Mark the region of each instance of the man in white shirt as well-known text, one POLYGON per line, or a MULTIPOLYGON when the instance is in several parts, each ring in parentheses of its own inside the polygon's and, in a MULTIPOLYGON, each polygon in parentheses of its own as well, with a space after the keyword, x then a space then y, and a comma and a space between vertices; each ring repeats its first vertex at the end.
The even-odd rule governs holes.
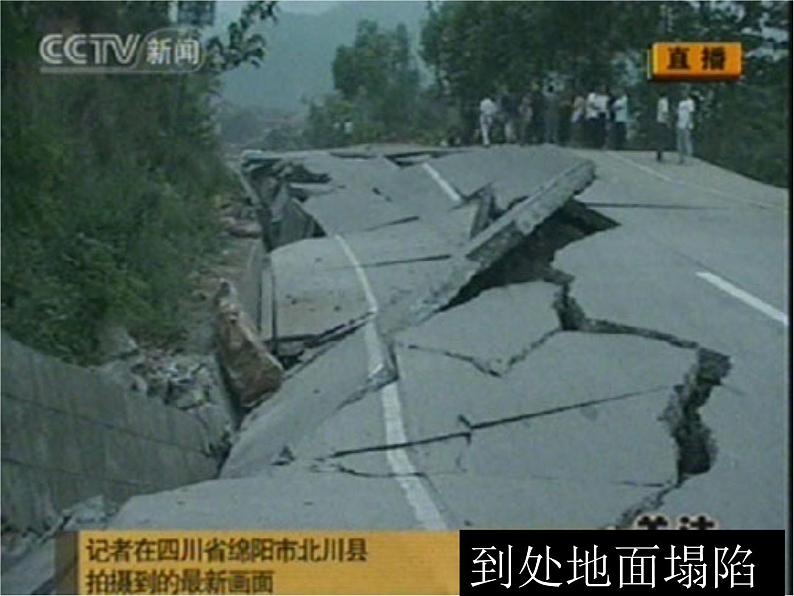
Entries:
POLYGON ((679 163, 684 164, 687 156, 691 157, 693 154, 691 132, 693 125, 693 115, 695 111, 695 103, 692 95, 687 93, 682 100, 678 103, 676 129, 677 147, 679 155, 679 163))
POLYGON ((657 161, 663 162, 664 152, 668 144, 670 135, 669 132, 670 117, 669 110, 669 103, 666 92, 662 89, 657 104, 656 129, 656 144, 657 148, 656 155, 657 161))
POLYGON ((606 127, 608 108, 608 99, 605 88, 602 84, 597 91, 593 91, 589 93, 586 101, 585 110, 586 123, 590 133, 590 143, 593 148, 603 148, 606 140, 606 127))
POLYGON ((597 107, 596 92, 593 90, 587 94, 585 105, 585 133, 587 145, 590 147, 595 147, 596 143, 598 110, 597 107))
POLYGON ((494 121, 495 116, 498 110, 495 102, 487 95, 480 103, 480 125, 483 143, 485 147, 490 146, 490 131, 494 121))

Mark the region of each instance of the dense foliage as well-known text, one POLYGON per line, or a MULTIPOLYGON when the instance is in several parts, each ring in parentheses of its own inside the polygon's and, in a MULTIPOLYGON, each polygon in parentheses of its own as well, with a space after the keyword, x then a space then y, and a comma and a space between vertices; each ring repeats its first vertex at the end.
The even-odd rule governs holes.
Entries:
MULTIPOLYGON (((696 154, 712 162, 780 186, 788 185, 788 140, 790 89, 790 4, 770 2, 445 2, 428 4, 428 18, 422 31, 422 55, 448 101, 456 105, 471 131, 478 103, 484 94, 503 88, 523 94, 532 82, 543 82, 553 77, 564 82, 567 95, 586 92, 599 83, 628 90, 634 121, 634 147, 647 148, 658 86, 643 80, 645 50, 654 40, 742 41, 745 54, 745 74, 740 83, 700 84, 692 86, 700 104, 695 133, 696 154)), ((672 100, 677 99, 681 86, 666 85, 672 100)))
POLYGON ((168 2, 3 2, 2 9, 2 323, 16 338, 51 353, 83 362, 96 359, 98 328, 109 323, 126 326, 138 339, 167 340, 179 334, 179 304, 189 287, 187 277, 218 239, 213 197, 230 189, 231 180, 219 153, 210 101, 216 82, 215 73, 250 57, 261 58, 262 40, 250 40, 244 33, 251 20, 268 16, 265 2, 243 15, 249 22, 235 23, 237 37, 227 42, 215 40, 210 68, 190 75, 137 76, 40 74, 37 44, 43 34, 55 31, 143 33, 168 25, 168 2))

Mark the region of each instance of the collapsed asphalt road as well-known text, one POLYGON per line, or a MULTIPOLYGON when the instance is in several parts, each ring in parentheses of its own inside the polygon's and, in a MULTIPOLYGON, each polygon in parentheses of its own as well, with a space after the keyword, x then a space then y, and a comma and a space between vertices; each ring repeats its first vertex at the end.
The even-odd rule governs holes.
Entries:
POLYGON ((386 146, 277 155, 254 152, 243 163, 245 184, 261 203, 269 260, 263 273, 259 324, 263 337, 289 369, 281 390, 248 414, 218 480, 131 499, 111 524, 115 527, 212 528, 588 528, 630 525, 639 513, 658 510, 672 517, 707 513, 725 528, 782 528, 786 525, 787 409, 787 194, 701 162, 687 167, 657 165, 647 153, 573 152, 550 146, 449 150, 386 146))

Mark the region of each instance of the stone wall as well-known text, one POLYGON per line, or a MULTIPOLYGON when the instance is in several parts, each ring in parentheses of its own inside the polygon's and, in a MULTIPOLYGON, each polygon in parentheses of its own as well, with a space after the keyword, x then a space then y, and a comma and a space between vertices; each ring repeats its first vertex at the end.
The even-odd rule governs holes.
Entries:
POLYGON ((120 503, 131 495, 164 490, 216 477, 218 462, 207 454, 208 435, 203 424, 194 416, 153 399, 131 394, 100 373, 62 362, 29 349, 2 333, 1 375, 2 501, 3 526, 40 531, 53 522, 58 511, 98 494, 120 503))

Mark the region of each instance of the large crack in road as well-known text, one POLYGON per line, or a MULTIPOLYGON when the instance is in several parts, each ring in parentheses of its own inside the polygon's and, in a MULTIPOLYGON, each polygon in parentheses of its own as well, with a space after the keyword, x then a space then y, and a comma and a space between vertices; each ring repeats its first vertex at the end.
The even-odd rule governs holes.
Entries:
POLYGON ((594 399, 570 405, 557 407, 546 410, 515 414, 510 416, 473 422, 460 414, 458 418, 465 430, 417 439, 399 443, 388 443, 335 452, 323 457, 317 457, 317 461, 331 460, 352 455, 399 449, 448 441, 452 439, 463 438, 467 443, 471 443, 472 436, 476 431, 493 427, 512 424, 536 418, 540 418, 560 413, 592 406, 639 397, 658 392, 666 387, 661 386, 650 388, 646 390, 594 399))
MULTIPOLYGON (((707 473, 717 452, 710 433, 697 412, 706 402, 713 388, 727 375, 730 365, 726 356, 700 346, 697 342, 660 331, 589 318, 573 297, 571 288, 575 278, 553 267, 554 255, 562 248, 590 235, 613 228, 619 224, 571 199, 522 241, 487 268, 473 276, 447 304, 440 305, 439 312, 450 311, 476 298, 490 288, 542 280, 556 285, 559 289, 552 305, 559 319, 560 329, 552 331, 531 343, 499 367, 469 355, 407 343, 395 343, 408 349, 440 354, 466 362, 483 374, 502 379, 515 365, 556 333, 573 331, 595 334, 633 335, 649 340, 665 342, 675 347, 692 350, 696 361, 673 391, 668 404, 659 417, 667 424, 677 450, 678 474, 676 481, 670 484, 638 483, 643 486, 657 486, 661 489, 618 516, 617 525, 626 526, 640 513, 658 504, 666 493, 682 485, 690 475, 707 473)), ((656 387, 642 392, 605 397, 545 411, 536 411, 480 421, 471 421, 461 414, 458 418, 464 430, 419 438, 395 444, 387 443, 337 451, 314 459, 330 466, 317 469, 369 476, 379 476, 332 461, 353 455, 410 448, 458 439, 470 446, 473 434, 479 430, 625 399, 660 390, 656 387)), ((342 402, 346 405, 367 397, 367 393, 363 392, 342 402)), ((387 383, 399 379, 400 370, 394 370, 387 383)), ((393 352, 395 341, 387 341, 388 352, 393 352)))
MULTIPOLYGON (((692 350, 695 361, 680 383, 676 385, 667 406, 659 417, 667 424, 677 450, 678 474, 677 481, 622 513, 615 524, 619 527, 629 527, 639 514, 659 506, 665 494, 682 486, 690 476, 707 473, 716 458, 718 449, 711 432, 699 416, 699 409, 706 404, 714 387, 720 385, 731 369, 729 356, 701 346, 698 342, 661 331, 628 325, 612 321, 589 318, 573 296, 572 287, 575 277, 553 266, 554 256, 560 249, 591 235, 620 225, 572 198, 520 243, 490 267, 476 275, 441 311, 449 310, 474 299, 487 289, 518 283, 528 283, 541 280, 559 287, 553 306, 559 317, 561 332, 573 331, 595 334, 632 335, 650 340, 665 342, 676 347, 692 350)), ((573 405, 547 412, 480 423, 465 422, 469 431, 421 440, 418 444, 464 436, 471 442, 471 432, 490 425, 511 423, 529 417, 546 415, 626 397, 620 396, 573 405)), ((445 355, 467 361, 484 374, 501 377, 502 372, 493 370, 488 364, 461 354, 445 353, 445 355)), ((548 337, 532 344, 523 357, 548 337)), ((419 346, 407 345, 414 349, 426 349, 419 346)))
MULTIPOLYGON (((535 339, 504 361, 485 360, 467 354, 396 340, 395 329, 379 335, 388 356, 388 371, 341 401, 335 413, 373 394, 373 390, 400 379, 394 354, 395 347, 442 355, 468 363, 481 373, 500 379, 557 333, 573 332, 631 335, 666 342, 676 347, 693 350, 696 357, 692 370, 685 374, 683 382, 676 385, 667 407, 659 416, 667 423, 678 452, 678 476, 674 485, 664 485, 657 494, 630 509, 632 515, 660 499, 659 495, 683 483, 689 475, 708 471, 716 451, 707 429, 698 415, 698 410, 707 400, 711 390, 727 373, 729 366, 727 357, 701 347, 695 342, 660 331, 635 327, 616 322, 590 319, 571 295, 575 278, 553 266, 554 256, 565 246, 617 226, 616 222, 571 198, 519 241, 509 240, 513 247, 499 248, 500 237, 477 248, 477 255, 495 250, 503 252, 451 292, 449 284, 424 302, 432 304, 432 311, 412 321, 412 325, 475 300, 484 292, 492 288, 543 281, 555 285, 558 289, 552 304, 559 320, 559 327, 535 339)), ((464 430, 423 437, 392 444, 387 443, 337 451, 314 458, 315 471, 334 471, 365 476, 390 476, 359 470, 333 461, 353 455, 413 448, 461 438, 470 446, 473 433, 480 430, 640 396, 660 390, 656 387, 643 391, 609 396, 555 408, 474 421, 461 414, 457 417, 464 430)), ((474 193, 481 203, 475 222, 482 219, 483 205, 488 206, 488 220, 495 221, 520 201, 514 199, 502 212, 495 209, 493 191, 490 185, 474 193)), ((438 259, 433 255, 423 258, 377 261, 368 264, 381 266, 438 259)), ((332 332, 313 339, 316 347, 340 338, 332 332)), ((367 317, 343 327, 342 334, 347 335, 367 322, 367 317)), ((291 463, 293 459, 286 445, 287 457, 278 458, 274 463, 291 463)), ((326 178, 313 174, 312 182, 329 182, 326 178)), ((617 523, 624 524, 628 512, 624 512, 617 523)), ((480 221, 480 230, 485 229, 490 223, 480 221)))

